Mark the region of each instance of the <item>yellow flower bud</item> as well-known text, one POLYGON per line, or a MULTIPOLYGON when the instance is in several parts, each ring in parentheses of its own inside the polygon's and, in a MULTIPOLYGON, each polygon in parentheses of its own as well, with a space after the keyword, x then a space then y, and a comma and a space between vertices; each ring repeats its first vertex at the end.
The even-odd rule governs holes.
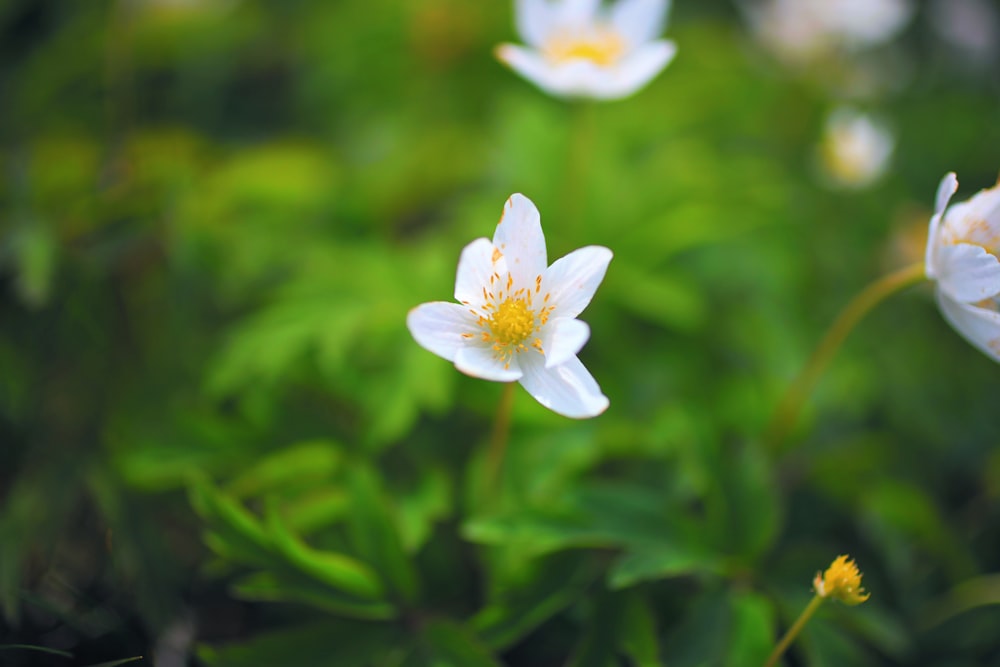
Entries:
POLYGON ((818 596, 825 598, 834 598, 848 605, 858 605, 869 598, 870 593, 865 592, 861 584, 862 576, 853 560, 846 555, 841 555, 836 558, 828 569, 823 573, 817 573, 812 584, 818 596))

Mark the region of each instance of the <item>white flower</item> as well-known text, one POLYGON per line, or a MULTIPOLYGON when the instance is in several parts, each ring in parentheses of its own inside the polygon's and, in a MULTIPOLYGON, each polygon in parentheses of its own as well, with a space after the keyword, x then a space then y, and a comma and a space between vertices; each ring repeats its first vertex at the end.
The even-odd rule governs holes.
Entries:
POLYGON ((820 150, 822 165, 835 184, 845 187, 858 188, 871 184, 884 174, 894 148, 894 139, 887 127, 865 114, 842 106, 830 114, 827 120, 820 150))
POLYGON ((528 198, 516 193, 508 199, 492 241, 482 237, 464 247, 458 265, 455 290, 456 303, 436 302, 423 304, 408 312, 407 328, 422 347, 454 363, 457 369, 474 377, 503 382, 517 381, 545 407, 571 418, 593 417, 604 411, 610 403, 576 355, 589 338, 589 326, 575 317, 587 306, 603 278, 613 253, 605 247, 591 246, 578 249, 548 266, 545 241, 536 207, 528 198))
POLYGON ((749 3, 747 9, 752 26, 763 41, 780 55, 798 61, 841 47, 852 49, 874 46, 892 38, 908 23, 915 9, 909 0, 765 0, 749 3))
POLYGON ((497 48, 497 58, 545 91, 561 97, 582 97, 607 100, 618 99, 631 95, 644 86, 671 61, 677 51, 673 41, 656 39, 664 27, 670 0, 620 0, 607 11, 602 11, 600 0, 516 0, 516 26, 528 48, 504 43, 497 48))
POLYGON ((949 173, 944 177, 937 192, 935 212, 931 220, 926 255, 926 275, 937 282, 937 300, 944 316, 955 329, 973 345, 995 360, 1000 361, 1000 247, 1000 184, 980 192, 967 201, 946 208, 958 185, 955 173, 949 173))

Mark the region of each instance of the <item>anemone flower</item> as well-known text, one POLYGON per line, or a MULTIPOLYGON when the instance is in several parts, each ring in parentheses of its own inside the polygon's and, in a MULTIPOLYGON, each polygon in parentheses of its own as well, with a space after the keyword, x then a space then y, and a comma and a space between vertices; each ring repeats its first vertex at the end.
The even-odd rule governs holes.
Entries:
POLYGON ((1000 361, 1000 254, 1000 182, 992 188, 981 191, 968 200, 948 207, 948 203, 958 186, 955 173, 948 173, 938 188, 934 215, 931 220, 925 260, 927 276, 937 282, 936 297, 945 319, 969 342, 996 361, 1000 361))
POLYGON ((608 10, 602 10, 600 0, 516 0, 516 25, 526 45, 501 44, 496 51, 498 59, 546 92, 555 96, 611 100, 627 97, 646 85, 671 61, 677 51, 673 41, 657 39, 665 24, 670 0, 620 0, 608 10))
POLYGON ((508 199, 492 241, 482 237, 470 243, 463 250, 458 264, 454 296, 458 303, 438 302, 424 303, 408 312, 407 326, 419 345, 453 363, 457 369, 471 376, 499 382, 518 382, 541 404, 559 414, 574 418, 589 418, 604 412, 609 403, 592 376, 576 356, 590 336, 589 326, 575 317, 588 305, 603 278, 613 253, 601 245, 581 248, 547 266, 546 248, 538 210, 528 198, 516 193, 508 199))

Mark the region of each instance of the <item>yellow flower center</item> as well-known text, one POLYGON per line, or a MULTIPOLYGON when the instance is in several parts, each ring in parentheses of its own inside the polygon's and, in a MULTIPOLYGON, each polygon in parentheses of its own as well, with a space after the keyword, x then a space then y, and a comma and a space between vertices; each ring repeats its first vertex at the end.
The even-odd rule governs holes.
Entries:
POLYGON ((625 51, 625 43, 617 33, 609 28, 599 27, 585 34, 569 34, 565 32, 558 33, 552 37, 544 47, 543 51, 549 60, 556 63, 560 63, 572 60, 588 60, 600 66, 608 66, 613 64, 621 58, 625 51))
POLYGON ((481 337, 483 342, 489 344, 499 360, 508 368, 514 355, 529 349, 529 345, 539 353, 544 354, 541 337, 533 337, 547 322, 554 308, 549 302, 551 297, 549 293, 541 294, 542 276, 536 276, 534 287, 514 289, 513 277, 508 274, 505 281, 495 272, 490 278, 489 286, 484 286, 482 292, 483 301, 480 307, 474 307, 470 302, 462 301, 465 305, 470 306, 470 312, 478 318, 479 331, 462 333, 463 338, 481 337))
POLYGON ((517 346, 523 343, 535 330, 535 319, 534 312, 530 310, 524 299, 507 298, 499 306, 489 319, 487 324, 493 335, 493 339, 500 345, 517 346))

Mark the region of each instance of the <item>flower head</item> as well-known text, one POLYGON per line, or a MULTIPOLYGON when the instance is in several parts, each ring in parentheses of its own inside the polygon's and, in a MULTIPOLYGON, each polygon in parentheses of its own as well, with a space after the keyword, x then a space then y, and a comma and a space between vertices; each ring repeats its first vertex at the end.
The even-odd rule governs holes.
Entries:
POLYGON ((819 55, 844 48, 851 50, 880 44, 894 37, 911 18, 914 8, 909 0, 759 0, 748 4, 748 12, 751 24, 761 40, 779 55, 793 62, 807 61, 819 55))
POLYGON ((672 41, 655 39, 664 27, 670 0, 619 0, 609 11, 602 11, 599 0, 516 0, 517 28, 528 47, 502 43, 497 50, 496 57, 546 92, 559 97, 581 97, 609 100, 629 96, 644 86, 673 59, 677 47, 672 41))
POLYGON ((825 598, 831 597, 849 605, 856 605, 865 601, 870 597, 870 593, 865 592, 861 584, 862 576, 853 560, 846 555, 841 555, 836 558, 828 569, 823 573, 817 573, 812 584, 818 596, 825 598))
POLYGON ((931 220, 926 252, 926 275, 937 282, 937 300, 944 316, 955 329, 973 345, 995 360, 1000 361, 1000 257, 1000 184, 980 192, 967 201, 948 207, 948 203, 958 186, 955 174, 950 172, 942 180, 937 193, 935 211, 931 220))
POLYGON ((884 174, 894 147, 894 138, 886 127, 866 114, 842 106, 828 116, 820 151, 822 164, 826 173, 836 185, 848 188, 860 188, 871 184, 884 174))
POLYGON ((454 363, 459 370, 474 377, 503 382, 519 381, 541 404, 562 415, 575 418, 595 417, 607 408, 608 400, 576 355, 589 338, 589 326, 575 317, 587 306, 603 278, 613 253, 600 245, 578 249, 548 266, 545 242, 536 206, 524 196, 516 193, 508 199, 492 241, 482 237, 464 247, 458 265, 454 297, 459 303, 439 302, 425 303, 411 310, 407 318, 408 328, 420 346, 454 363))

